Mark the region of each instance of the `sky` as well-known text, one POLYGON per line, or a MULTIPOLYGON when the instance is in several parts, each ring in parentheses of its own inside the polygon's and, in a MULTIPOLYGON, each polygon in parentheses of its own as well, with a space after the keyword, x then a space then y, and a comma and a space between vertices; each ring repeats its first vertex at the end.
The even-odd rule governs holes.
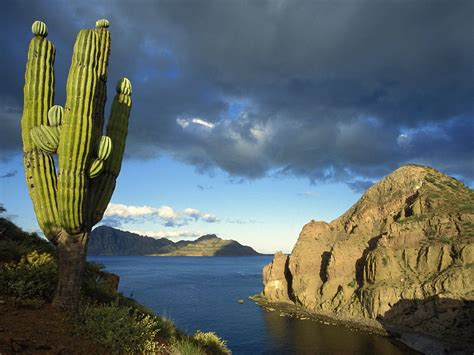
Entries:
POLYGON ((5 1, 0 15, 3 25, 2 55, 2 85, 0 91, 0 200, 12 220, 26 230, 39 231, 23 174, 20 125, 23 103, 24 71, 32 21, 41 20, 47 24, 50 39, 56 47, 56 105, 65 102, 65 85, 75 36, 81 28, 94 27, 96 19, 109 18, 112 43, 108 80, 109 108, 116 81, 126 75, 133 83, 133 102, 125 158, 117 186, 103 223, 122 229, 173 240, 188 239, 211 233, 249 245, 263 253, 290 252, 303 225, 313 219, 332 221, 357 201, 365 189, 401 165, 409 163, 429 165, 474 187, 474 1, 343 0, 327 1, 311 0, 95 1, 5 1))

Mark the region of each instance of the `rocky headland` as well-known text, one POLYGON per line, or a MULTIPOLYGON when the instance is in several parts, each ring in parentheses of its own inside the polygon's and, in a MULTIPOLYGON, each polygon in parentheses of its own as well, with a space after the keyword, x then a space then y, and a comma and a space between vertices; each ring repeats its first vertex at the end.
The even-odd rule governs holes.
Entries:
POLYGON ((333 222, 311 221, 303 227, 291 255, 275 254, 273 261, 263 269, 264 288, 260 301, 276 305, 280 304, 321 317, 397 336, 402 341, 416 349, 432 353, 473 351, 474 344, 474 191, 459 181, 428 167, 408 165, 398 169, 367 190, 356 204, 333 222))

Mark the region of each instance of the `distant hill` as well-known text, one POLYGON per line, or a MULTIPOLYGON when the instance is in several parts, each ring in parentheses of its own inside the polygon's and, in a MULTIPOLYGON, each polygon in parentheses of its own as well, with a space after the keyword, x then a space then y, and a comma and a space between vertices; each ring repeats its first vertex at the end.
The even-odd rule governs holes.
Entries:
POLYGON ((261 255, 251 247, 242 245, 236 241, 222 239, 213 234, 203 236, 193 241, 187 241, 183 240, 175 242, 165 238, 158 239, 139 235, 134 233, 123 231, 107 226, 100 226, 92 231, 88 247, 88 255, 145 255, 168 256, 254 256, 261 255))
POLYGON ((144 255, 159 252, 162 248, 175 243, 165 238, 158 239, 139 235, 131 232, 123 231, 107 226, 99 226, 92 231, 88 247, 88 255, 144 255))
POLYGON ((160 255, 168 256, 246 256, 261 255, 252 248, 248 246, 244 246, 233 240, 224 240, 212 234, 203 236, 194 241, 178 247, 174 250, 160 255))

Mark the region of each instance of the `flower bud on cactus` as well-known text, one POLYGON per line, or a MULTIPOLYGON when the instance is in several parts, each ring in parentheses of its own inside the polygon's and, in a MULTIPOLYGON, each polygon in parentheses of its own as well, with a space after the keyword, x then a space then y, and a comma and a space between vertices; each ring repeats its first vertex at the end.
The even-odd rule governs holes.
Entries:
POLYGON ((132 88, 131 83, 128 78, 123 78, 119 80, 116 87, 116 91, 118 94, 131 95, 132 91, 132 88))
POLYGON ((34 145, 44 152, 48 154, 52 154, 56 152, 59 144, 60 130, 57 126, 53 127, 44 125, 40 125, 31 129, 30 135, 34 145))
POLYGON ((111 152, 112 148, 112 140, 107 136, 102 136, 100 142, 98 152, 98 159, 102 160, 106 160, 109 156, 111 152))
POLYGON ((46 37, 48 33, 47 27, 46 24, 40 21, 35 21, 32 25, 32 33, 36 36, 42 37, 46 37))
POLYGON ((49 109, 48 114, 48 121, 50 126, 57 126, 61 125, 62 121, 63 113, 63 107, 59 105, 54 105, 49 109))
POLYGON ((106 19, 101 19, 96 21, 96 28, 108 28, 109 26, 109 21, 106 19))
POLYGON ((90 178, 94 178, 98 176, 103 169, 104 163, 104 161, 100 159, 95 159, 91 165, 91 166, 89 169, 89 174, 90 178))

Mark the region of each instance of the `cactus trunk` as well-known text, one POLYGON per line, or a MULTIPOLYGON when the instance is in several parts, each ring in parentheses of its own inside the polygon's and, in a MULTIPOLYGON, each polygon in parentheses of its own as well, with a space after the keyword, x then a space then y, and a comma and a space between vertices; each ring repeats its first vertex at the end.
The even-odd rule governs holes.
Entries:
POLYGON ((104 19, 97 21, 95 30, 81 30, 76 39, 66 88, 67 96, 64 110, 58 105, 53 106, 54 92, 54 66, 55 48, 46 38, 48 31, 44 23, 37 21, 31 27, 35 36, 30 42, 25 75, 24 98, 24 109, 21 123, 23 144, 25 173, 29 192, 40 227, 46 236, 57 248, 59 263, 59 282, 53 304, 62 308, 74 310, 78 304, 89 235, 93 225, 100 221, 112 195, 121 166, 124 151, 131 105, 131 83, 125 78, 119 80, 107 131, 108 136, 102 136, 106 95, 107 68, 111 42, 108 21, 104 19), (58 153, 59 169, 57 173, 52 154, 58 153))
POLYGON ((53 302, 54 305, 66 310, 73 311, 77 310, 80 299, 80 292, 82 281, 82 276, 84 271, 86 259, 87 245, 90 233, 86 232, 73 235, 63 230, 59 235, 56 244, 58 257, 59 275, 57 288, 53 302))

